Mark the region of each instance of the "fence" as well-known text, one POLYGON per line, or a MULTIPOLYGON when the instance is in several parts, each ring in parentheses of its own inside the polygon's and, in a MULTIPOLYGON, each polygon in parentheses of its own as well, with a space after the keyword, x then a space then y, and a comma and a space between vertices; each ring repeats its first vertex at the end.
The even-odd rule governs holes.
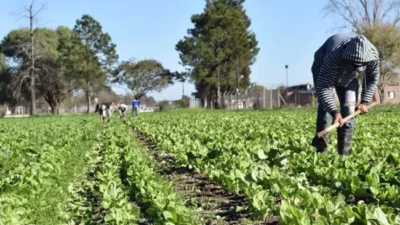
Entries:
MULTIPOLYGON (((13 117, 17 117, 29 115, 31 110, 30 106, 26 106, 20 105, 19 106, 12 108, 5 107, 1 108, 0 112, 0 116, 13 117)), ((76 105, 74 106, 61 106, 59 109, 59 113, 62 114, 82 114, 87 112, 87 106, 85 105, 76 105)), ((50 107, 46 106, 37 106, 36 110, 36 114, 51 114, 52 112, 50 107)), ((95 105, 91 105, 90 108, 90 113, 94 113, 95 109, 95 105)), ((132 105, 127 105, 128 106, 127 110, 129 114, 132 110, 132 105)), ((143 105, 140 110, 147 111, 149 111, 145 105, 143 105)), ((153 108, 155 107, 151 107, 149 108, 153 108)))
POLYGON ((223 93, 221 97, 222 108, 229 109, 250 109, 271 108, 276 108, 280 107, 282 99, 278 89, 272 90, 263 90, 253 90, 247 91, 243 93, 223 93))
POLYGON ((200 99, 190 99, 190 108, 221 108, 230 110, 233 109, 270 109, 283 107, 290 106, 302 106, 315 105, 317 101, 315 93, 313 90, 309 91, 305 90, 297 90, 289 92, 282 91, 279 89, 266 89, 262 90, 247 90, 246 92, 237 94, 233 92, 222 93, 220 102, 221 106, 219 107, 217 101, 207 101, 203 100, 203 105, 200 99))

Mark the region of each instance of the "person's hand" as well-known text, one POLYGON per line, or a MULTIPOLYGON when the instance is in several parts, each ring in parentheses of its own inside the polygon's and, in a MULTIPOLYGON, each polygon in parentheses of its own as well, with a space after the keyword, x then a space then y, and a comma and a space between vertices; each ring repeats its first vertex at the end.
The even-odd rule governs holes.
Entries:
POLYGON ((359 104, 357 107, 357 110, 359 110, 362 112, 359 114, 366 114, 368 112, 368 108, 367 105, 363 104, 359 104))
POLYGON ((343 124, 343 119, 340 113, 337 113, 337 115, 336 113, 333 121, 333 124, 338 123, 339 123, 340 128, 343 124))

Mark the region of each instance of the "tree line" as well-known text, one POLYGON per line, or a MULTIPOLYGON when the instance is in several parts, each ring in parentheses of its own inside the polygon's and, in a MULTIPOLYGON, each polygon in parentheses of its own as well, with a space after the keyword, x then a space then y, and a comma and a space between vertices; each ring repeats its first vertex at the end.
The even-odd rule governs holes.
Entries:
POLYGON ((0 104, 6 104, 13 106, 26 102, 30 103, 30 114, 35 114, 36 109, 37 97, 43 98, 49 105, 53 114, 58 114, 60 105, 66 98, 80 92, 84 92, 88 114, 92 104, 91 99, 95 94, 105 90, 111 90, 110 86, 114 83, 126 84, 134 93, 134 98, 141 99, 150 91, 160 91, 172 83, 176 74, 164 68, 161 63, 153 59, 148 59, 137 62, 133 60, 118 62, 119 57, 116 51, 116 45, 109 34, 103 31, 101 24, 91 16, 86 14, 76 20, 75 26, 71 29, 65 26, 60 26, 55 29, 43 28, 37 28, 33 26, 34 17, 39 11, 35 11, 32 3, 27 10, 30 21, 30 27, 10 31, 2 40, 0 46, 0 104))
MULTIPOLYGON (((186 70, 172 72, 164 67, 161 62, 154 59, 137 61, 133 59, 120 61, 111 37, 94 18, 86 14, 79 18, 72 29, 61 25, 57 29, 39 28, 33 29, 32 19, 37 13, 33 12, 32 4, 29 9, 30 27, 10 31, 2 40, 0 46, 0 103, 15 104, 22 101, 31 102, 31 113, 34 115, 36 96, 42 97, 56 114, 63 99, 81 90, 85 95, 88 113, 91 105, 91 96, 115 83, 124 84, 133 92, 135 98, 140 98, 152 91, 161 91, 174 82, 192 82, 197 90, 191 95, 202 100, 203 105, 207 102, 213 102, 218 106, 222 106, 221 92, 241 92, 254 85, 250 81, 251 68, 260 50, 255 33, 250 28, 251 22, 243 5, 246 0, 207 0, 202 12, 191 16, 193 27, 187 30, 187 35, 177 42, 175 48, 179 55, 180 63, 186 70)), ((400 65, 400 34, 398 28, 400 17, 400 0, 326 0, 325 12, 338 16, 351 31, 364 35, 376 45, 382 60, 379 88, 383 102, 384 88, 387 84, 398 81, 398 69, 400 65)), ((182 101, 187 100, 183 92, 182 101)))
MULTIPOLYGON (((196 90, 195 96, 204 102, 212 101, 221 106, 221 92, 243 92, 251 86, 262 87, 250 82, 250 66, 256 61, 256 57, 260 50, 255 33, 250 30, 251 22, 243 6, 245 0, 206 0, 206 6, 202 13, 193 15, 191 19, 194 27, 188 30, 188 35, 177 43, 176 49, 179 53, 181 64, 190 68, 183 74, 195 83, 196 90)), ((378 86, 380 101, 384 103, 385 86, 399 82, 400 52, 400 34, 399 30, 400 14, 400 0, 325 0, 324 12, 342 20, 341 24, 337 28, 344 28, 348 31, 366 36, 378 49, 381 61, 380 68, 380 77, 378 86)))

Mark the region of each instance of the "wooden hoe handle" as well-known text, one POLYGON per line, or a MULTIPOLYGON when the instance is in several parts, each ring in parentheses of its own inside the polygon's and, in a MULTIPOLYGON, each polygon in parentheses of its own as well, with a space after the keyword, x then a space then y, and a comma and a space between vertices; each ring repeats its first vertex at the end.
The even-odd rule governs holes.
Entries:
MULTIPOLYGON (((317 135, 319 137, 320 137, 331 131, 336 128, 339 127, 340 124, 337 122, 322 131, 318 132, 317 135)), ((343 123, 345 123, 347 122, 354 117, 360 114, 361 112, 361 110, 358 110, 352 113, 348 116, 344 118, 343 119, 343 123)), ((378 103, 375 101, 367 106, 368 109, 372 108, 374 106, 378 103)))

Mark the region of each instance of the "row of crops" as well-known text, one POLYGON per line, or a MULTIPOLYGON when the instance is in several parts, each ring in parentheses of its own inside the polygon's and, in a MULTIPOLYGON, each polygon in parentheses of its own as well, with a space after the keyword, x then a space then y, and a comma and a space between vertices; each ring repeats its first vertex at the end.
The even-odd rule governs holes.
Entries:
POLYGON ((0 151, 0 225, 50 224, 201 224, 195 213, 185 206, 184 200, 176 191, 171 184, 153 170, 153 162, 132 137, 125 124, 118 122, 108 124, 103 126, 92 116, 79 116, 75 117, 52 117, 42 118, 1 120, 0 151))
POLYGON ((314 130, 315 114, 310 112, 211 112, 175 112, 143 116, 131 121, 130 125, 157 145, 171 154, 183 165, 187 165, 195 168, 217 182, 230 192, 245 196, 247 203, 256 219, 265 219, 278 215, 280 224, 400 224, 400 218, 398 214, 400 207, 400 157, 398 151, 400 147, 400 118, 397 111, 373 113, 358 118, 358 124, 353 144, 353 151, 350 157, 340 157, 335 151, 335 134, 332 135, 329 154, 316 154, 310 143, 314 133, 308 131, 314 130))
POLYGON ((215 204, 207 200, 212 198, 192 184, 186 188, 181 186, 200 181, 189 177, 194 173, 184 173, 172 179, 161 172, 163 167, 168 167, 169 161, 160 163, 152 156, 166 154, 180 166, 201 175, 201 179, 212 180, 226 191, 216 196, 220 202, 235 202, 225 193, 231 193, 244 199, 245 206, 239 204, 231 213, 250 212, 244 216, 251 221, 268 221, 272 224, 400 224, 400 169, 400 118, 397 110, 388 110, 359 117, 351 155, 345 158, 335 154, 335 133, 330 138, 330 154, 316 154, 310 143, 314 131, 315 112, 301 111, 232 112, 220 111, 175 111, 143 115, 123 121, 113 120, 107 124, 99 123, 97 116, 67 116, 6 119, 0 121, 0 225, 27 224, 168 224, 217 224, 214 218, 211 223, 209 219, 217 215, 205 215, 206 204, 215 204), (199 201, 195 204, 186 196, 195 196, 199 201), (145 142, 139 141, 137 136, 144 138, 145 142))
POLYGON ((83 157, 87 152, 94 137, 92 132, 97 129, 97 124, 83 119, 69 118, 35 118, 31 119, 12 119, 2 120, 0 124, 0 224, 57 224, 61 221, 62 211, 69 197, 68 187, 78 173, 86 167, 83 157))

